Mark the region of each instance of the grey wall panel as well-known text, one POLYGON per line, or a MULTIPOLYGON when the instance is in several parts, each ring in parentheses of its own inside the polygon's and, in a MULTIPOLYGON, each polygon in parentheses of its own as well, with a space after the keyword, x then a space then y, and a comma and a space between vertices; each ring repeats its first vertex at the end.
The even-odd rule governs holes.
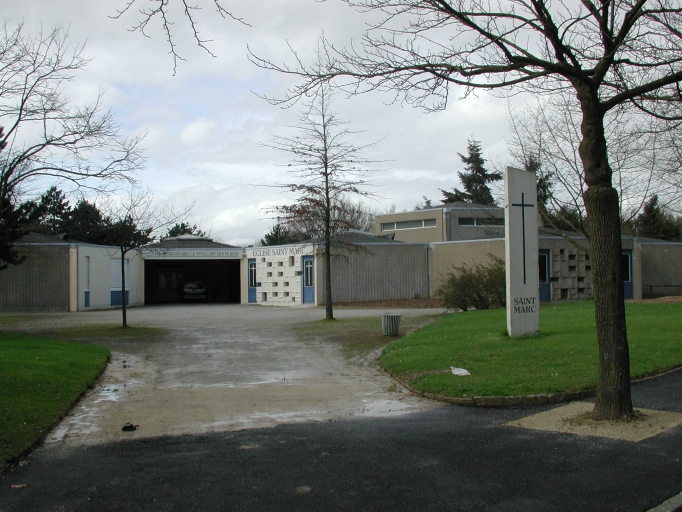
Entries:
MULTIPOLYGON (((363 250, 347 252, 342 250, 336 251, 342 256, 335 256, 332 261, 332 297, 335 302, 366 301, 394 299, 411 299, 417 297, 428 297, 427 245, 409 245, 391 244, 389 245, 369 245, 363 250)), ((320 293, 324 294, 324 287, 319 287, 320 293)), ((323 264, 320 257, 317 264, 323 264)))
POLYGON ((643 296, 646 298, 669 295, 682 295, 682 244, 662 244, 642 244, 641 247, 643 296))
POLYGON ((19 265, 12 266, 0 272, 0 311, 68 311, 69 307, 68 258, 68 245, 58 247, 24 248, 20 249, 22 255, 26 255, 26 260, 19 265))

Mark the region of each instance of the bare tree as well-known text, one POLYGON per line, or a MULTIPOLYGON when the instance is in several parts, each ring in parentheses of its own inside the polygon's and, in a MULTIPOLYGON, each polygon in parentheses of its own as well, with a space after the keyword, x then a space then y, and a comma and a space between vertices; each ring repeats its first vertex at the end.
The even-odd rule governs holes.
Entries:
MULTIPOLYGON (((353 230, 369 232, 374 216, 378 213, 378 209, 372 209, 361 200, 355 201, 349 197, 341 196, 332 201, 331 209, 332 223, 336 228, 336 234, 353 230)), ((285 223, 290 236, 297 240, 319 236, 321 237, 324 232, 324 217, 302 216, 297 218, 279 219, 285 223)))
POLYGON ((4 149, 0 154, 0 203, 16 206, 19 197, 26 193, 33 181, 46 176, 102 191, 110 184, 133 180, 133 173, 145 164, 139 146, 141 137, 126 139, 121 137, 119 128, 114 122, 112 113, 103 109, 100 94, 92 104, 79 105, 72 103, 64 92, 65 85, 73 79, 75 73, 85 67, 88 61, 83 54, 83 46, 69 44, 67 31, 60 27, 30 35, 26 34, 22 25, 12 28, 6 23, 0 31, 0 125, 5 129, 0 134, 0 144, 4 149))
POLYGON ((620 264, 621 247, 618 191, 614 188, 605 129, 606 114, 624 104, 630 104, 647 114, 668 119, 680 119, 682 67, 682 9, 677 0, 586 0, 570 3, 541 0, 511 0, 504 2, 486 0, 345 0, 349 5, 381 17, 366 30, 358 47, 336 48, 322 37, 322 53, 327 60, 307 65, 298 57, 294 68, 251 55, 255 65, 300 77, 300 82, 278 101, 289 102, 331 81, 351 94, 386 89, 405 101, 432 110, 445 108, 452 87, 465 96, 478 89, 509 94, 525 91, 541 96, 567 90, 576 95, 580 110, 580 142, 581 178, 585 185, 582 196, 590 224, 595 311, 600 360, 596 404, 592 415, 597 419, 615 419, 632 416, 629 355, 620 264))
POLYGON ((327 87, 321 85, 306 103, 298 125, 291 126, 298 134, 290 136, 277 136, 262 145, 293 156, 292 172, 297 179, 290 183, 277 185, 283 189, 299 195, 293 204, 276 207, 274 211, 280 222, 288 226, 301 226, 309 236, 322 239, 325 268, 325 287, 326 319, 333 319, 331 276, 331 250, 338 234, 347 231, 352 214, 343 209, 349 203, 347 196, 351 194, 367 197, 373 195, 362 188, 367 183, 363 176, 367 171, 364 166, 371 162, 361 157, 361 152, 376 143, 357 145, 349 141, 349 137, 355 133, 345 128, 348 123, 339 119, 331 107, 331 93, 327 87))
MULTIPOLYGON (((620 214, 623 224, 628 224, 641 212, 647 200, 653 195, 658 195, 662 205, 667 208, 676 208, 682 198, 682 186, 678 170, 682 165, 676 144, 670 142, 682 136, 679 123, 666 121, 645 114, 629 105, 621 105, 608 112, 605 118, 605 135, 609 150, 609 157, 613 172, 613 184, 618 192, 620 214)), ((553 189, 547 208, 552 213, 564 211, 577 212, 579 221, 572 226, 573 231, 582 232, 589 240, 589 234, 585 228, 585 213, 582 197, 585 190, 579 153, 581 112, 576 99, 564 91, 519 110, 509 109, 511 136, 509 142, 510 153, 518 165, 524 165, 535 157, 541 162, 544 173, 551 176, 553 189)), ((545 219, 551 223, 552 215, 545 219)))
MULTIPOLYGON (((211 56, 215 57, 207 45, 213 40, 203 38, 200 34, 195 14, 202 9, 200 3, 191 3, 186 0, 174 1, 173 4, 178 6, 175 16, 170 13, 172 9, 169 0, 145 0, 145 6, 139 9, 140 19, 130 30, 140 32, 146 37, 150 37, 146 31, 149 25, 156 19, 160 23, 169 47, 169 52, 173 58, 174 75, 177 70, 178 60, 186 60, 178 52, 178 48, 174 38, 172 28, 175 22, 171 20, 177 16, 184 17, 189 26, 196 44, 211 56)), ((224 19, 231 19, 245 25, 249 25, 242 18, 238 17, 223 7, 220 0, 211 0, 214 10, 224 19)), ((125 5, 111 18, 118 19, 139 4, 138 0, 126 0, 125 5)))
POLYGON ((121 291, 122 313, 122 327, 127 329, 126 264, 126 256, 136 250, 156 242, 168 228, 186 219, 193 205, 186 209, 178 212, 173 205, 162 207, 155 204, 153 194, 149 189, 141 189, 131 188, 125 196, 121 198, 109 197, 101 209, 105 216, 107 225, 106 230, 106 236, 107 244, 118 248, 121 260, 121 291))

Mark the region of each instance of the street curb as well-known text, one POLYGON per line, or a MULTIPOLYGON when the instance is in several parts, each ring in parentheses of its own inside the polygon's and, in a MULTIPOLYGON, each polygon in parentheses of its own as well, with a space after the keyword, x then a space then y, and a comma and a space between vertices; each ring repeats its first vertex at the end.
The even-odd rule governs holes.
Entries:
MULTIPOLYGON (((592 397, 596 395, 596 389, 592 389, 572 392, 515 396, 494 396, 452 397, 423 392, 414 388, 404 381, 395 375, 390 376, 404 387, 413 393, 434 400, 463 406, 478 407, 502 407, 523 406, 555 404, 574 401, 592 397)), ((641 383, 650 380, 682 370, 682 366, 656 375, 649 376, 639 379, 631 380, 631 384, 641 383)))
POLYGON ((664 502, 653 508, 647 512, 673 512, 678 511, 682 509, 682 493, 679 493, 664 502))

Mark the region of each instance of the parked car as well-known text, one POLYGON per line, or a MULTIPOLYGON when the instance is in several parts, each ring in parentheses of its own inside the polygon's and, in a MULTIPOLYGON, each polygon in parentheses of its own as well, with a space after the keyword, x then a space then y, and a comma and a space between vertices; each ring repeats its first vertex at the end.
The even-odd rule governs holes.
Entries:
POLYGON ((197 300, 206 301, 207 298, 206 289, 202 282, 188 282, 184 284, 182 296, 183 301, 192 301, 197 300))

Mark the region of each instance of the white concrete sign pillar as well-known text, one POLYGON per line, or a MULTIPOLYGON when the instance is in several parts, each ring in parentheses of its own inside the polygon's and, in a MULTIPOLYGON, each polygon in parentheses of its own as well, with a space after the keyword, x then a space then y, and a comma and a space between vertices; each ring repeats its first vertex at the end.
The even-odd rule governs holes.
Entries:
POLYGON ((507 323, 508 334, 512 337, 516 337, 536 334, 539 330, 539 290, 537 189, 535 173, 513 168, 507 167, 505 178, 505 251, 506 273, 507 323))

